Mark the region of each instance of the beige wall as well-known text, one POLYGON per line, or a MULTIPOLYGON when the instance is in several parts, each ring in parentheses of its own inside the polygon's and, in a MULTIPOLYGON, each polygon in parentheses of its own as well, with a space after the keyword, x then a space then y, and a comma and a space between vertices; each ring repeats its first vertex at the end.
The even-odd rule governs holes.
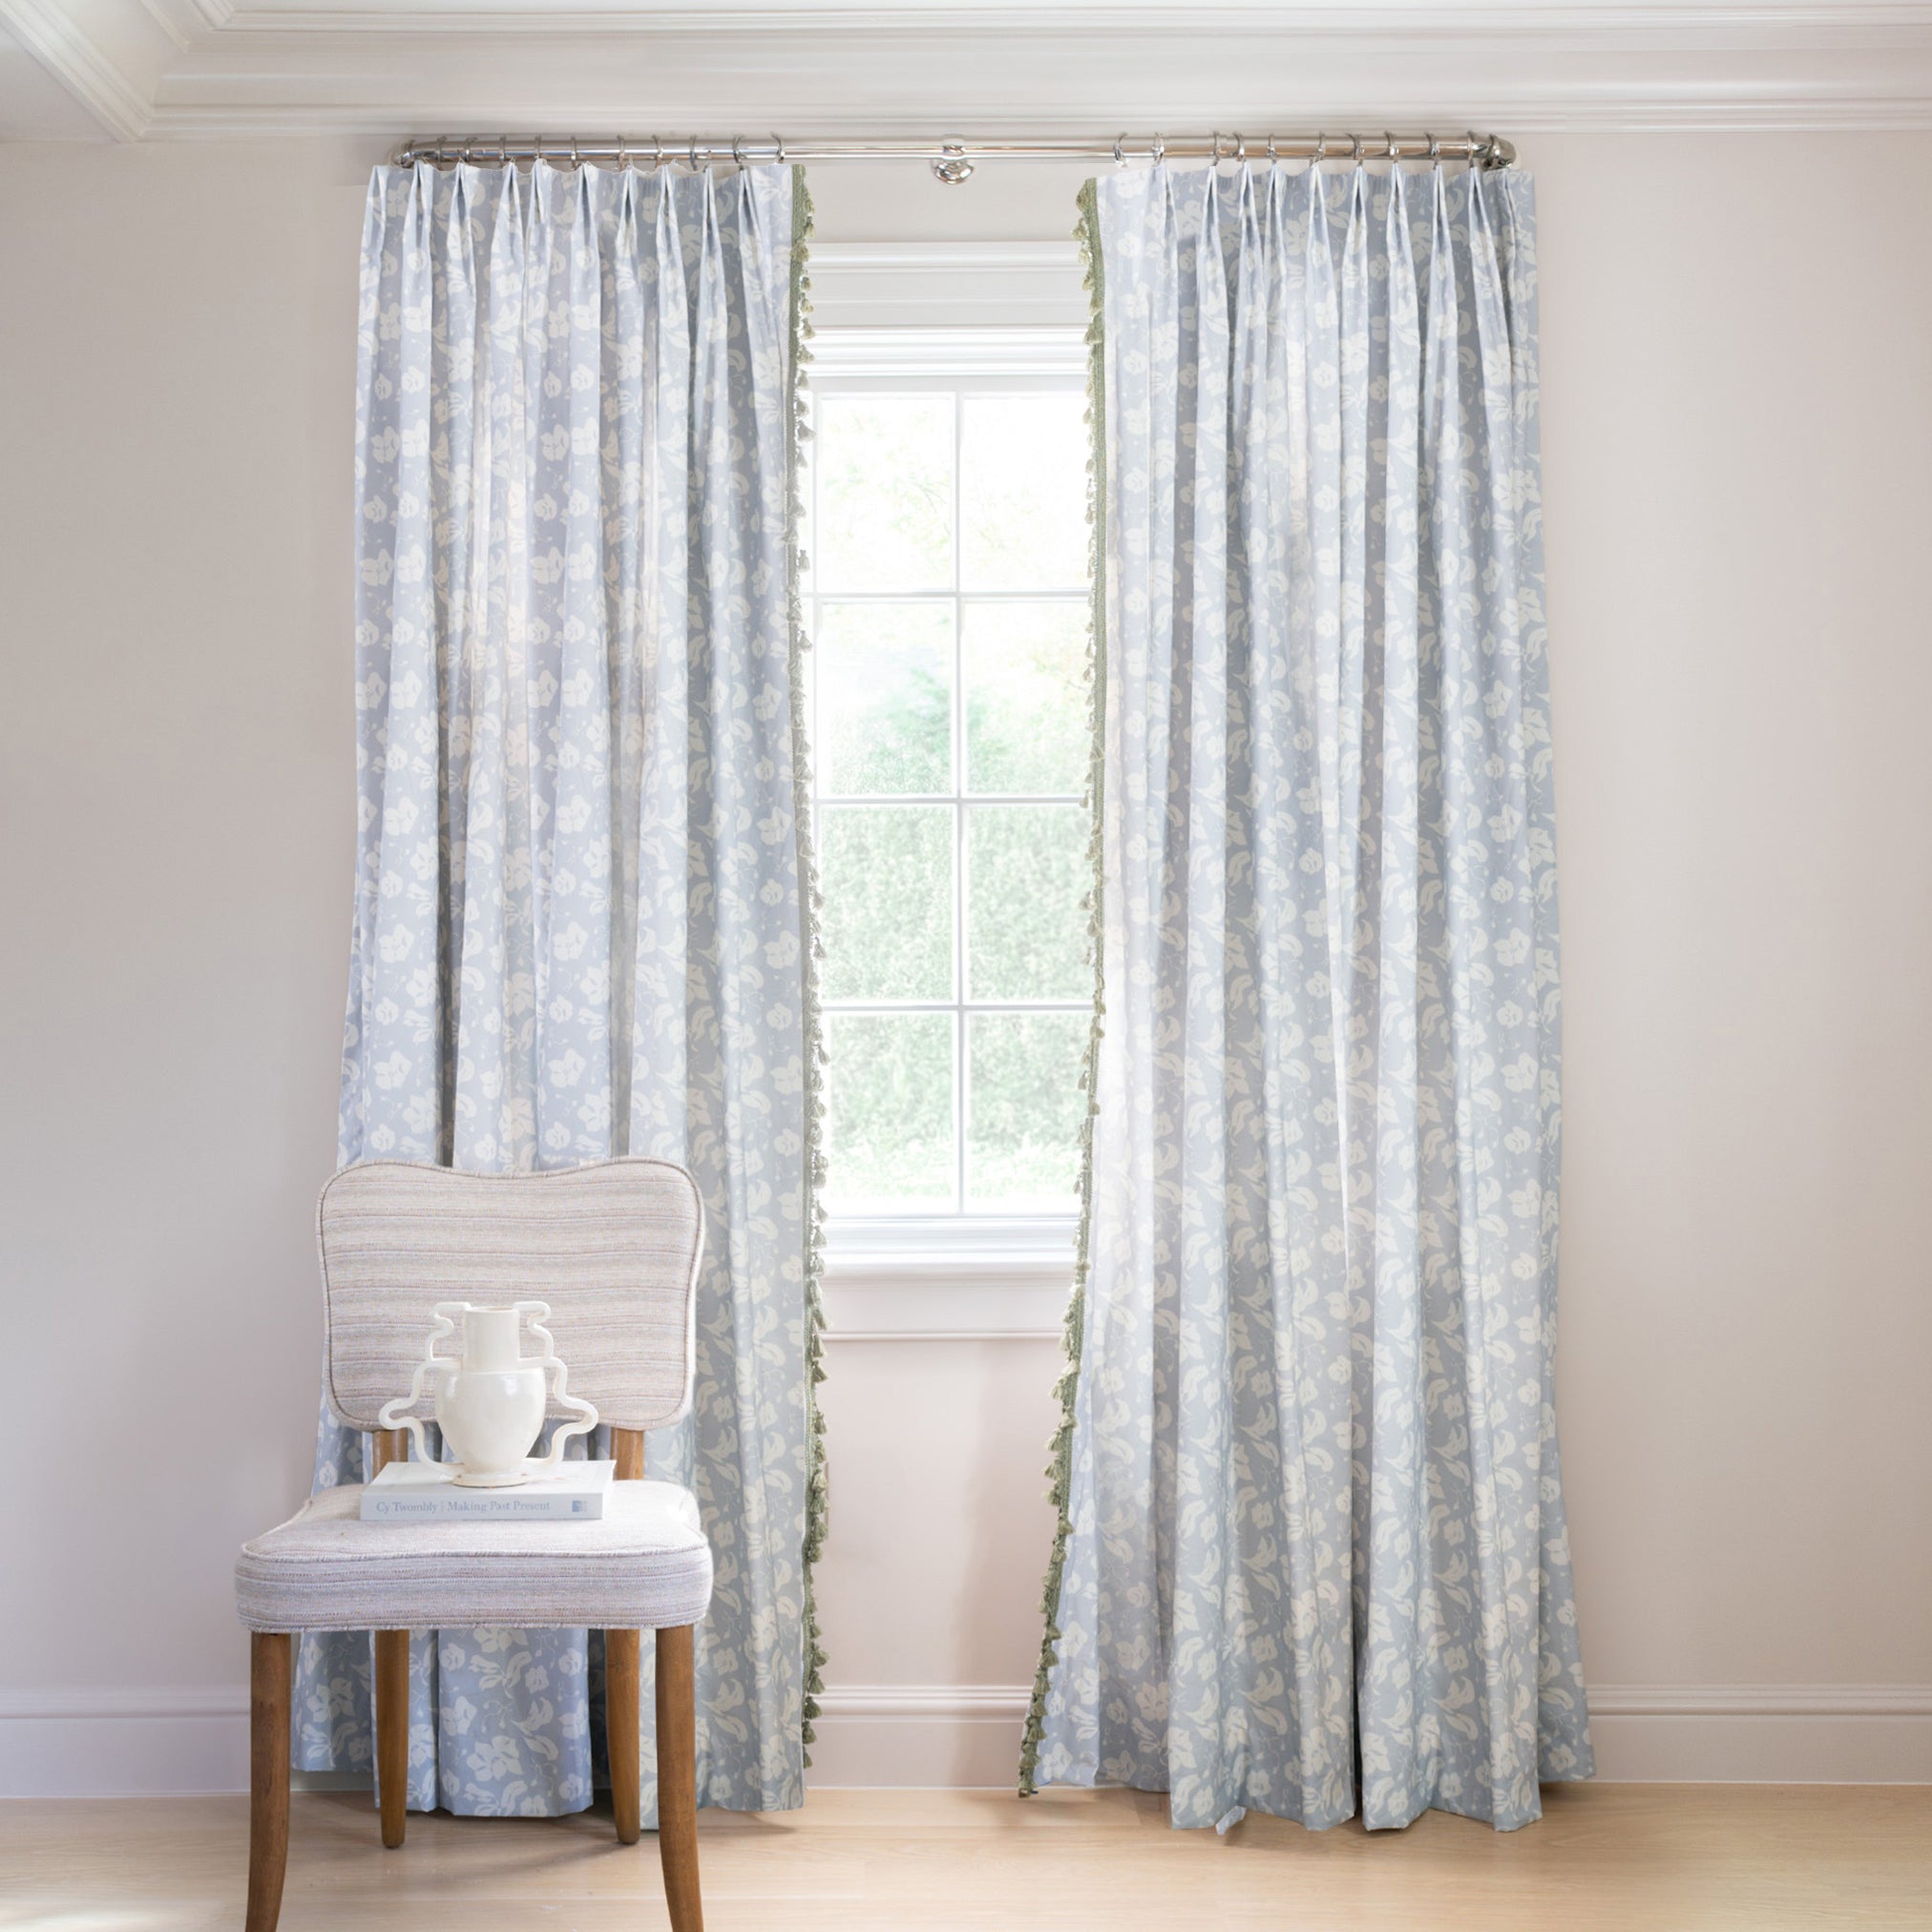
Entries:
MULTIPOLYGON (((1525 139, 1542 199, 1547 526, 1565 922, 1568 1140, 1561 1393, 1586 1669, 1615 1712, 1599 1725, 1608 1769, 1630 1774, 1932 1774, 1932 760, 1924 556, 1932 522, 1932 137, 1525 139)), ((348 508, 355 265, 364 175, 378 144, 289 141, 239 147, 0 148, 1 816, 8 868, 0 957, 6 1400, 0 1404, 0 1789, 232 1777, 243 1652, 228 1600, 233 1545, 302 1492, 312 1441, 317 1319, 310 1204, 330 1161, 352 833, 348 508)), ((822 1580, 832 1683, 848 1688, 820 1759, 828 1776, 889 1760, 929 1774, 1004 1774, 1012 1722, 998 1693, 1031 1678, 1047 1518, 1039 1495, 1055 1346, 1018 1342, 833 1343, 833 1535, 822 1580), (935 1692, 896 1706, 876 1686, 935 1692)), ((1061 239, 1078 170, 987 168, 965 189, 848 168, 814 175, 821 240, 1061 239)))

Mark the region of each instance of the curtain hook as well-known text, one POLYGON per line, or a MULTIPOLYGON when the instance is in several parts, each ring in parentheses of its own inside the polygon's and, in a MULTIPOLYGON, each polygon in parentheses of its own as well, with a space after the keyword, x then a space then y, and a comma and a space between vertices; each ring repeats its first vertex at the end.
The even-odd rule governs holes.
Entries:
POLYGON ((1112 150, 1112 157, 1116 165, 1124 167, 1128 164, 1123 150, 1126 136, 1124 131, 1117 137, 1112 150))
POLYGON ((1465 130, 1465 140, 1467 151, 1466 160, 1472 170, 1477 169, 1480 145, 1477 136, 1473 130, 1465 130))
POLYGON ((782 165, 786 163, 787 159, 786 148, 782 136, 774 132, 772 136, 775 148, 775 164, 782 165))
POLYGON ((441 166, 451 139, 446 134, 439 134, 435 138, 431 152, 432 158, 431 166, 441 166))
POLYGON ((1154 165, 1158 166, 1164 163, 1166 152, 1164 138, 1157 130, 1150 147, 1150 156, 1154 165))
POLYGON ((1277 165, 1279 158, 1276 143, 1276 137, 1270 133, 1267 137, 1267 152, 1270 166, 1277 165))
POLYGON ((508 170, 512 169, 514 164, 508 152, 510 137, 506 131, 499 134, 497 144, 498 164, 508 170))
POLYGON ((651 167, 654 174, 662 169, 663 162, 663 150, 660 139, 655 134, 651 136, 653 152, 651 167))
POLYGON ((1399 163, 1398 144, 1393 132, 1385 130, 1386 158, 1392 165, 1399 163))
POLYGON ((545 137, 540 132, 534 136, 533 146, 533 169, 544 161, 544 143, 545 137))
POLYGON ((1363 143, 1359 134, 1352 134, 1350 137, 1351 143, 1351 159, 1354 166, 1358 168, 1362 165, 1363 143))
POLYGON ((629 165, 626 137, 620 136, 617 142, 617 167, 620 172, 626 170, 629 165))
POLYGON ((578 138, 574 133, 570 139, 570 151, 571 166, 574 171, 580 171, 581 161, 578 145, 578 138))
POLYGON ((689 138, 688 151, 688 160, 691 171, 695 173, 703 171, 703 166, 698 158, 698 146, 695 136, 689 138))
POLYGON ((1245 138, 1237 130, 1233 136, 1234 151, 1234 158, 1237 164, 1245 165, 1247 158, 1247 152, 1245 138))
POLYGON ((1440 163, 1439 141, 1434 134, 1425 131, 1426 150, 1425 158, 1432 166, 1439 169, 1440 163))
POLYGON ((1317 132, 1314 153, 1312 165, 1318 170, 1326 160, 1328 143, 1325 132, 1317 132))
POLYGON ((733 136, 731 145, 732 157, 737 169, 742 173, 745 169, 746 164, 742 152, 742 137, 733 136))

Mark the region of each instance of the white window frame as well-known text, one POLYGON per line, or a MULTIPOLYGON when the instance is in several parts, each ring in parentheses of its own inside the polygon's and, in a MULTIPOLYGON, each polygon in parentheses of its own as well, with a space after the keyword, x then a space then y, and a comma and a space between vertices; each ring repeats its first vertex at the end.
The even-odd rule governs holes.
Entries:
MULTIPOLYGON (((985 244, 909 250, 900 244, 813 252, 814 303, 819 314, 806 383, 814 393, 941 388, 999 392, 1081 387, 1085 379, 1084 309, 1077 259, 1071 246, 1035 243, 1000 246, 1018 265, 1010 310, 1027 320, 969 325, 899 324, 903 313, 1000 314, 999 266, 985 244)), ((1057 1334, 1072 1275, 1077 1214, 998 1216, 971 1213, 834 1218, 828 1225, 826 1279, 830 1335, 848 1340, 1040 1338, 1057 1334)))

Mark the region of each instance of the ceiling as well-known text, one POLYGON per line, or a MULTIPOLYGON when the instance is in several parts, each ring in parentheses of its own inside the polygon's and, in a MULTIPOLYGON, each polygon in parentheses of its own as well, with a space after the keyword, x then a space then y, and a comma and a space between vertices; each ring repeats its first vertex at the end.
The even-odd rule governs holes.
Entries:
POLYGON ((522 132, 969 136, 1289 128, 1480 127, 1511 134, 1555 129, 1932 129, 1932 0, 1610 5, 1591 0, 1359 0, 1354 5, 1102 4, 1102 0, 978 0, 972 5, 794 0, 579 0, 553 6, 469 0, 0 0, 0 138, 134 141, 274 135, 522 132))

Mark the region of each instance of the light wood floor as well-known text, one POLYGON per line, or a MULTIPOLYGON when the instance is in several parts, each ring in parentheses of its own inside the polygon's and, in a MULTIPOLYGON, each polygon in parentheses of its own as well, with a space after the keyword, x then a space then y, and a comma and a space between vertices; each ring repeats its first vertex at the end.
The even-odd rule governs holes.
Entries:
MULTIPOLYGON (((1162 1799, 1130 1794, 1054 1792, 1025 1802, 995 1792, 816 1792, 800 1814, 759 1817, 703 1813, 701 1831, 708 1932, 800 1928, 1137 1932, 1196 1927, 1409 1932, 1773 1932, 1798 1927, 1932 1928, 1932 1787, 1618 1786, 1552 1789, 1543 1822, 1508 1837, 1439 1814, 1373 1838, 1352 1825, 1322 1835, 1252 1816, 1227 1838, 1168 1830, 1162 1799)), ((616 1845, 606 1815, 536 1822, 410 1816, 407 1846, 385 1854, 367 1794, 297 1794, 283 1925, 285 1931, 490 1932, 525 1925, 565 1932, 652 1932, 666 1926, 653 1837, 629 1849, 616 1845)), ((211 1799, 23 1801, 0 1804, 0 1926, 64 1932, 199 1932, 240 1927, 245 1858, 244 1800, 211 1799)))

